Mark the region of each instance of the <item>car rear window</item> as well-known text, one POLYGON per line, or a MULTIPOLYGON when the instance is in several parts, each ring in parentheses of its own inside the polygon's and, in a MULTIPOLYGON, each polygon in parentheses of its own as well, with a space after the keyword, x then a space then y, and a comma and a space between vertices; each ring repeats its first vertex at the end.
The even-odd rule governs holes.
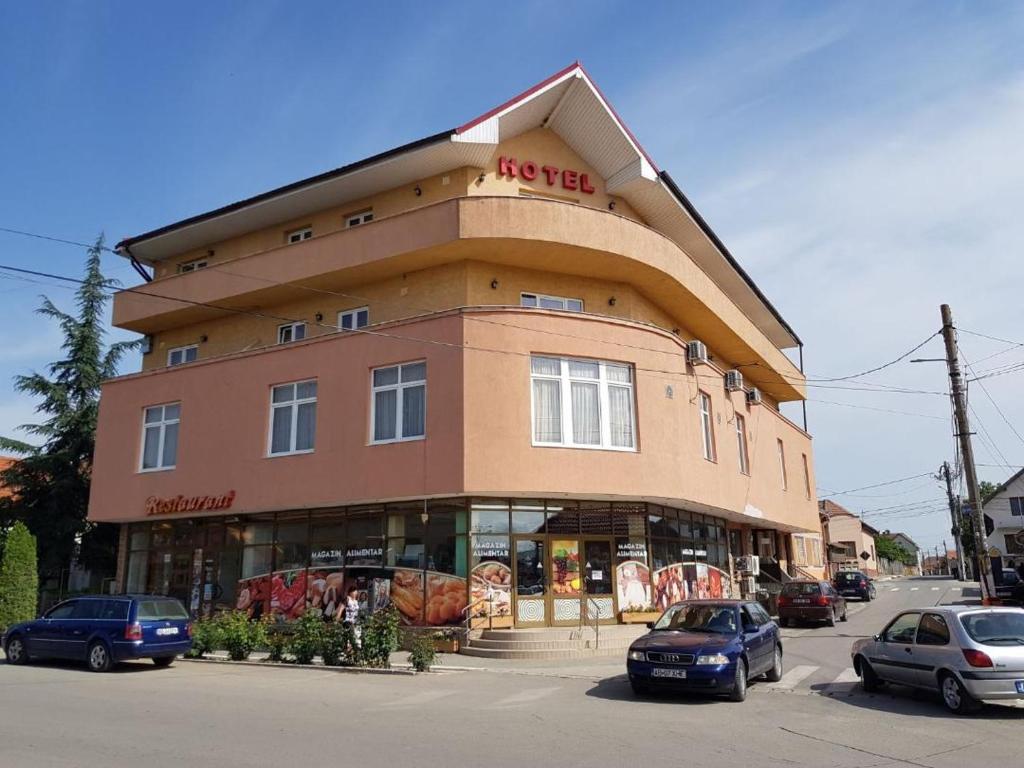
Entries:
POLYGON ((820 585, 817 583, 788 583, 783 587, 782 594, 786 596, 815 595, 820 594, 820 585))
POLYGON ((1010 612, 981 612, 962 615, 959 619, 970 637, 976 642, 987 645, 1004 646, 1024 645, 1024 613, 1010 612))
POLYGON ((862 579, 862 575, 858 572, 841 572, 836 577, 837 581, 844 582, 858 582, 862 579))
POLYGON ((138 605, 137 621, 144 621, 178 619, 186 619, 190 617, 180 602, 176 600, 141 600, 138 605))

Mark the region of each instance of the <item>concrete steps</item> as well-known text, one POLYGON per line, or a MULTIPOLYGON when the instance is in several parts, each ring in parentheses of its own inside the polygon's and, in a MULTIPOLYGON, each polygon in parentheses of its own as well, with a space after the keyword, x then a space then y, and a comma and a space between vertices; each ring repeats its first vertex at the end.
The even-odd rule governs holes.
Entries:
POLYGON ((471 636, 469 645, 462 648, 459 653, 469 656, 502 659, 533 659, 537 660, 589 658, 611 656, 624 656, 630 644, 647 630, 643 627, 620 625, 601 626, 599 637, 590 626, 581 630, 577 628, 545 628, 514 630, 484 630, 476 636, 471 636))

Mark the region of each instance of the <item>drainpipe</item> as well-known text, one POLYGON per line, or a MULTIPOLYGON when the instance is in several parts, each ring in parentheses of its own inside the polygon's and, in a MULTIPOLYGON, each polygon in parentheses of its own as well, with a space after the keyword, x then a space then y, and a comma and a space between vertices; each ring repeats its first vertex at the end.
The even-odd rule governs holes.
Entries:
MULTIPOLYGON (((808 432, 808 424, 806 402, 806 397, 801 402, 802 406, 803 420, 803 428, 805 432, 808 432)), ((804 372, 803 345, 801 342, 798 346, 799 352, 799 367, 802 375, 804 372)))

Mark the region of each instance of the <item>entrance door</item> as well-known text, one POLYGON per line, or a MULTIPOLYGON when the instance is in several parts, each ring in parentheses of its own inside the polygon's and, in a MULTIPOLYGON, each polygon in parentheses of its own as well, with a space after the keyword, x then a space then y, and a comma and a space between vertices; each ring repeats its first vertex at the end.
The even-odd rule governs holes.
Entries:
POLYGON ((549 617, 545 571, 547 567, 547 550, 545 538, 518 538, 514 539, 515 553, 515 571, 514 575, 515 591, 515 623, 516 627, 531 626, 546 626, 549 617))
POLYGON ((601 623, 615 623, 616 619, 613 573, 613 543, 611 539, 585 539, 583 543, 583 578, 584 593, 582 610, 590 622, 597 618, 601 623))
POLYGON ((576 625, 580 623, 583 588, 580 557, 580 540, 575 538, 550 537, 550 554, 551 624, 557 626, 565 626, 576 625))

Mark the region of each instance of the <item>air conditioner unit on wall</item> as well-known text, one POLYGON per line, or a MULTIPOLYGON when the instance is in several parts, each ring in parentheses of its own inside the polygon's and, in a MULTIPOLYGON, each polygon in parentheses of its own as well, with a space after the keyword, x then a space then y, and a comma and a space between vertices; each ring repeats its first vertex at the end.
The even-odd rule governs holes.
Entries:
POLYGON ((737 570, 744 575, 757 576, 760 572, 758 555, 748 555, 746 556, 740 556, 735 558, 735 565, 737 570))
POLYGON ((709 359, 706 345, 702 342, 698 340, 694 340, 687 343, 687 361, 692 365, 707 364, 709 359))
POLYGON ((731 370, 726 372, 725 377, 725 386, 728 391, 733 392, 743 390, 743 376, 741 372, 737 370, 731 370))
POLYGON ((760 390, 756 388, 751 388, 746 394, 746 400, 749 405, 757 405, 762 403, 762 396, 760 390))

